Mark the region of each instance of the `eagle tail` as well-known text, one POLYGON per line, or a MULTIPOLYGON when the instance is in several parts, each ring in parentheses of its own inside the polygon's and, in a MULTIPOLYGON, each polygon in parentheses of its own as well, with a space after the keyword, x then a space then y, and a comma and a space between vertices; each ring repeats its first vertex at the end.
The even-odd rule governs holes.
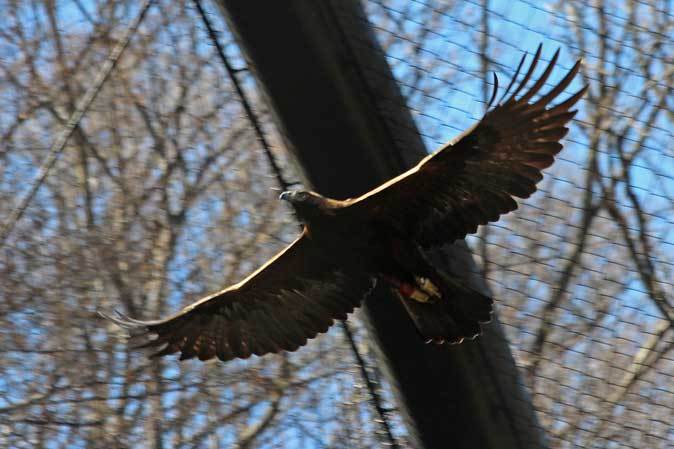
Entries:
POLYGON ((443 276, 437 287, 441 293, 440 297, 427 302, 421 302, 412 298, 400 295, 402 302, 422 337, 428 342, 455 344, 461 343, 465 339, 473 339, 481 333, 480 323, 488 323, 491 319, 493 299, 466 286, 460 280, 447 276, 443 276))

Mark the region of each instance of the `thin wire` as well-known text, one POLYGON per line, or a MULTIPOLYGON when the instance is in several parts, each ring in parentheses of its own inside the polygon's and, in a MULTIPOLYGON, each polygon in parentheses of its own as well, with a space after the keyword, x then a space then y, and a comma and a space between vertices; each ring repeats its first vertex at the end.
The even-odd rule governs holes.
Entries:
POLYGON ((30 188, 18 202, 6 220, 0 232, 0 249, 4 245, 15 226, 22 216, 37 192, 50 173, 55 163, 64 149, 71 135, 82 119, 105 83, 134 34, 138 29, 154 0, 146 0, 134 21, 130 23, 122 37, 110 53, 97 74, 91 86, 79 100, 73 112, 59 135, 53 143, 39 170, 32 183, 30 188))

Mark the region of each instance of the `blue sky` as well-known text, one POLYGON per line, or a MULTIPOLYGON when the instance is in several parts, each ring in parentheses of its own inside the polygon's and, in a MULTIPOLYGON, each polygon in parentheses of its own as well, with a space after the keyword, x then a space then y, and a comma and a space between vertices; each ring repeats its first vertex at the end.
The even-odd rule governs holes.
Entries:
MULTIPOLYGON (((422 74, 422 87, 432 89, 432 95, 422 95, 402 85, 403 93, 408 96, 419 128, 429 149, 437 147, 479 119, 483 111, 483 80, 477 55, 479 33, 470 27, 479 21, 480 2, 470 0, 462 3, 458 10, 462 13, 451 17, 440 17, 441 25, 433 24, 434 30, 420 53, 422 65, 427 64, 433 68, 422 74)), ((570 68, 574 60, 574 47, 563 39, 569 25, 564 16, 548 4, 531 1, 513 1, 498 0, 490 2, 491 33, 490 56, 501 65, 493 68, 499 76, 502 86, 506 85, 524 51, 534 52, 540 42, 544 47, 543 59, 548 60, 557 47, 561 47, 560 68, 570 68)), ((672 127, 663 117, 658 120, 656 129, 634 167, 632 181, 640 198, 653 215, 651 226, 662 248, 659 264, 674 266, 674 227, 671 218, 671 200, 674 196, 674 178, 667 173, 674 173, 674 157, 663 149, 671 147, 672 127)), ((562 184, 563 192, 558 199, 577 206, 580 195, 580 186, 587 159, 586 141, 582 134, 574 130, 559 161, 549 174, 558 181, 553 185, 557 189, 562 184)), ((644 294, 644 288, 638 280, 630 277, 624 281, 627 287, 620 296, 621 304, 607 324, 616 326, 625 325, 623 316, 631 310, 641 313, 642 325, 648 328, 659 315, 644 294)), ((404 80, 418 69, 407 63, 406 43, 401 41, 392 47, 389 58, 398 78, 404 80)), ((206 241, 195 239, 185 246, 185 260, 177 260, 172 272, 174 284, 182 284, 186 272, 185 263, 206 241)), ((428 8, 431 0, 412 0, 412 14, 404 23, 405 31, 413 34, 429 24, 415 21, 414 12, 428 8)), ((85 29, 88 25, 81 18, 75 2, 64 2, 60 13, 66 22, 72 17, 72 25, 85 29)), ((624 85, 618 87, 623 93, 621 98, 625 105, 634 100, 633 93, 644 81, 637 75, 627 78, 624 85)), ((329 408, 332 401, 339 399, 339 390, 334 384, 317 408, 329 408)), ((514 252, 526 248, 527 235, 516 235, 509 249, 514 252)), ((554 228, 544 230, 554 234, 567 221, 572 225, 578 216, 572 215, 568 217, 557 217, 554 228)), ((582 286, 574 289, 575 300, 569 307, 573 308, 588 300, 582 286)), ((518 218, 499 225, 501 230, 518 232, 517 225, 525 223, 518 218)), ((610 147, 605 147, 600 162, 606 170, 612 165, 610 147)), ((611 15, 612 26, 619 26, 625 19, 618 8, 611 15)), ((521 220, 526 220, 525 214, 535 214, 535 205, 524 205, 521 220)), ((171 301, 177 306, 184 299, 176 289, 171 301)), ((0 57, 12 59, 11 50, 0 47, 0 57)), ((383 38, 390 35, 393 30, 380 28, 375 32, 383 38)), ((405 2, 401 1, 399 5, 393 4, 389 11, 394 17, 405 2)), ((541 286, 539 304, 547 295, 548 286, 541 286)), ((608 257, 615 253, 598 251, 597 260, 608 257)), ((217 204, 204 209, 203 213, 217 213, 217 204)), ((591 64, 596 63, 596 55, 588 54, 585 59, 591 64)), ((367 3, 369 10, 377 10, 377 3, 373 0, 367 3)), ((569 94, 581 86, 579 80, 568 89, 569 94)), ((558 190, 544 191, 538 195, 557 195, 558 190)), ((540 306, 533 297, 531 307, 534 312, 540 306)), ((164 374, 169 378, 175 376, 175 370, 170 369, 164 374)), ((239 52, 231 45, 228 50, 234 57, 239 52)), ((528 279, 529 285, 538 285, 539 279, 528 279)), ((592 13, 585 18, 592 29, 592 13)), ((169 403, 177 397, 168 394, 165 399, 169 403)), ((301 447, 315 447, 314 443, 307 441, 301 447)), ((552 260, 549 269, 556 270, 557 262, 552 260)), ((86 9, 92 6, 88 1, 80 2, 86 9)), ((542 215, 532 219, 548 223, 542 215)), ((550 81, 551 85, 562 75, 558 73, 550 81)), ((477 238, 470 238, 472 245, 479 245, 477 238)), ((580 121, 586 117, 581 106, 580 121)), ((564 315, 565 320, 573 319, 573 315, 564 315)), ((582 355, 588 348, 580 345, 582 355)), ((614 62, 628 65, 628 60, 614 62)), ((605 245, 620 245, 617 241, 605 245)), ((560 248, 565 244, 560 237, 560 248)), ((251 217, 242 216, 241 221, 251 217)), ((263 412, 257 409, 255 415, 263 412)), ((0 389, 5 387, 0 381, 0 389)))

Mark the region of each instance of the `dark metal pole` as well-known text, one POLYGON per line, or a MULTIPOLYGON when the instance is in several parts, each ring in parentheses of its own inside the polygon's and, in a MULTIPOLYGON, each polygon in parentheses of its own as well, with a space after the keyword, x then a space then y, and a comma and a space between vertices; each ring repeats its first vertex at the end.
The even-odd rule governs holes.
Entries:
MULTIPOLYGON (((252 0, 218 0, 232 31, 240 44, 271 108, 286 145, 296 158, 309 184, 320 193, 337 198, 346 198, 366 191, 408 167, 425 154, 425 149, 384 57, 367 22, 361 4, 354 0, 296 0, 274 1, 252 0)), ((397 299, 382 287, 366 301, 363 310, 382 365, 395 392, 415 445, 420 448, 536 448, 545 446, 530 401, 521 385, 508 345, 497 321, 487 326, 480 340, 455 347, 424 345, 397 299)), ((465 246, 461 244, 449 248, 439 256, 440 262, 453 271, 465 273, 475 288, 486 289, 465 246)))

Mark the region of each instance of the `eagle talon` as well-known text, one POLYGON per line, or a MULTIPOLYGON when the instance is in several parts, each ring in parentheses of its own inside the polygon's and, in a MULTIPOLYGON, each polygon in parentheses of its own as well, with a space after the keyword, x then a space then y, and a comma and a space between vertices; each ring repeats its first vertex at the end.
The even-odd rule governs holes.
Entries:
POLYGON ((410 298, 422 303, 426 303, 431 301, 431 296, 424 292, 420 290, 416 289, 414 289, 412 293, 409 296, 410 298))
POLYGON ((419 287, 427 294, 432 297, 441 298, 441 292, 435 284, 434 285, 430 279, 422 277, 416 277, 415 279, 419 287))

